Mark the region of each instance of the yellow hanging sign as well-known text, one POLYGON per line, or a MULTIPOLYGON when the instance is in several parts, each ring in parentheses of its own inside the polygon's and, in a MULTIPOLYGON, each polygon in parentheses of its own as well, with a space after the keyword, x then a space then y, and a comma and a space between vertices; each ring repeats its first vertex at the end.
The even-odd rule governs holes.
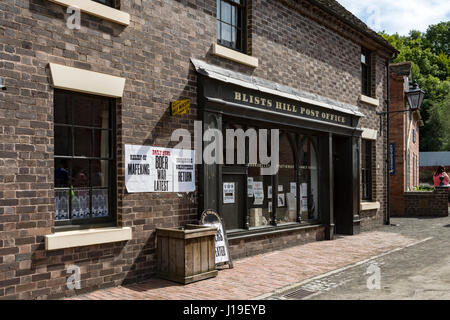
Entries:
POLYGON ((190 103, 189 99, 184 99, 186 100, 179 100, 171 102, 171 116, 178 115, 188 114, 190 110, 190 103))

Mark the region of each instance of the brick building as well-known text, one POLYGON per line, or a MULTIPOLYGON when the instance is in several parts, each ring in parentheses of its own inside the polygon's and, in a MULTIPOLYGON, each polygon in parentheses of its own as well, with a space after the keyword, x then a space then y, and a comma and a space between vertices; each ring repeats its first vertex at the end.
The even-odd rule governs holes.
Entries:
MULTIPOLYGON (((155 271, 155 227, 177 227, 196 222, 203 209, 215 209, 225 218, 232 256, 237 258, 304 242, 333 238, 334 233, 353 234, 383 224, 386 217, 386 130, 375 113, 387 110, 387 64, 395 49, 334 0, 153 1, 107 0, 5 0, 0 3, 0 74, 7 88, 0 96, 0 298, 55 298, 105 287, 140 281, 153 276, 155 271), (172 132, 179 128, 194 136, 196 119, 204 129, 280 129, 280 165, 277 174, 261 175, 262 166, 196 163, 194 192, 162 192, 178 190, 174 184, 154 184, 161 191, 134 192, 129 184, 127 148, 174 148, 178 143, 171 140, 172 132), (191 106, 188 114, 173 117, 169 110, 170 102, 189 98, 191 106), (77 265, 81 272, 80 290, 67 289, 68 267, 77 265), (233 184, 233 202, 223 201, 223 183, 233 184), (81 28, 76 27, 77 10, 66 10, 74 4, 81 8, 81 28), (248 184, 259 188, 261 198, 247 195, 248 184), (269 197, 269 186, 274 199, 283 198, 280 204, 269 197)), ((145 167, 134 167, 140 175, 149 173, 145 167)), ((174 149, 161 149, 162 155, 174 149)))
MULTIPOLYGON (((396 216, 403 215, 405 210, 404 192, 413 191, 415 187, 419 186, 419 128, 424 125, 419 110, 405 112, 393 113, 389 115, 390 121, 390 147, 394 160, 390 161, 396 164, 390 170, 390 212, 392 216, 396 216)), ((410 89, 411 69, 411 62, 403 62, 390 65, 390 111, 399 111, 409 109, 405 93, 410 89)))

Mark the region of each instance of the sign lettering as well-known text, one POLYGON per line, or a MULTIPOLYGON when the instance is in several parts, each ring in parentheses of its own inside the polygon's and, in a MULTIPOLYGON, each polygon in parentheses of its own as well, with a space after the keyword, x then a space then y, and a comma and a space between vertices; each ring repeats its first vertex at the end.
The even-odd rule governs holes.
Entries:
POLYGON ((244 102, 251 105, 260 106, 277 111, 284 111, 290 113, 317 119, 329 122, 332 122, 340 124, 348 124, 348 117, 340 114, 329 112, 321 111, 317 108, 300 104, 293 104, 289 103, 266 98, 237 91, 233 91, 233 102, 237 102, 240 103, 244 102))

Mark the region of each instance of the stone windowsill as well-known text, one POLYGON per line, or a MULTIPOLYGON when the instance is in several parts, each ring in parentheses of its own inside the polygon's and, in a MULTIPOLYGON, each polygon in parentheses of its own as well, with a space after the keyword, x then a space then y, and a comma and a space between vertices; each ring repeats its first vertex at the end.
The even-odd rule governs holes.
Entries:
POLYGON ((63 6, 70 7, 78 7, 83 12, 100 18, 120 24, 126 26, 130 25, 130 15, 127 13, 110 7, 94 1, 88 0, 47 0, 49 1, 63 6))
POLYGON ((361 211, 376 210, 380 208, 380 202, 376 201, 372 202, 361 202, 360 205, 360 209, 361 211))
POLYGON ((227 237, 229 241, 234 240, 240 240, 248 238, 258 237, 277 234, 299 230, 305 230, 317 228, 323 226, 323 224, 317 223, 300 223, 294 222, 296 223, 287 223, 283 225, 273 226, 255 227, 248 230, 244 230, 238 229, 234 231, 227 231, 227 237))
POLYGON ((212 54, 217 56, 237 62, 254 68, 258 67, 258 59, 254 57, 244 54, 228 48, 220 45, 216 43, 213 43, 212 48, 212 54))
POLYGON ((365 128, 361 128, 363 131, 361 137, 362 139, 371 140, 376 140, 377 138, 377 130, 365 128))
POLYGON ((111 227, 107 228, 103 228, 71 231, 59 232, 45 236, 45 246, 46 250, 52 250, 76 247, 107 243, 131 240, 132 238, 132 231, 130 227, 111 227))
POLYGON ((379 100, 374 98, 369 97, 365 95, 361 95, 360 97, 360 101, 366 103, 366 104, 370 104, 375 106, 378 107, 379 105, 379 100))

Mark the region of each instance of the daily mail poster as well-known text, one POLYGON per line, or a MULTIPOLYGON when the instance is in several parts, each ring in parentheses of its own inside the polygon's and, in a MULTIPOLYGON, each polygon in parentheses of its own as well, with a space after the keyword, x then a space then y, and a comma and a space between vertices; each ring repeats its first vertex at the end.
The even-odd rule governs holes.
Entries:
POLYGON ((195 162, 194 164, 195 155, 194 150, 174 149, 150 146, 130 145, 125 145, 125 182, 127 191, 131 193, 138 192, 188 192, 195 191, 195 162))

